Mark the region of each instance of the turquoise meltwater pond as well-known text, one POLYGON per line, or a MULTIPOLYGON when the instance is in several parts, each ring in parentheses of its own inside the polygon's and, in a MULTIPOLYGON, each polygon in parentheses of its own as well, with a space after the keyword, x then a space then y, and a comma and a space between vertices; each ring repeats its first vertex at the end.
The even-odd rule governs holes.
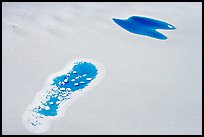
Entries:
POLYGON ((154 19, 149 18, 145 17, 137 16, 132 16, 125 20, 113 18, 113 21, 121 27, 130 32, 135 34, 147 36, 149 37, 158 39, 162 40, 166 40, 167 38, 166 36, 156 30, 159 29, 168 30, 172 30, 177 29, 174 26, 168 23, 154 19))

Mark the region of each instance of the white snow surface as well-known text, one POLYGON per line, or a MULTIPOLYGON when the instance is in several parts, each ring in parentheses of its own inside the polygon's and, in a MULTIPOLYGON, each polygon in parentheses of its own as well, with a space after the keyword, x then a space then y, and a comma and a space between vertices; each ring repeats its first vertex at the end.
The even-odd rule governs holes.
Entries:
POLYGON ((33 100, 37 92, 44 86, 45 82, 50 75, 60 70, 68 62, 77 58, 89 58, 101 63, 106 69, 106 73, 100 83, 87 94, 73 103, 66 111, 66 114, 61 119, 54 121, 47 132, 41 134, 47 135, 56 134, 64 135, 65 134, 117 134, 121 135, 130 134, 202 134, 202 2, 186 3, 166 3, 154 3, 148 2, 142 3, 138 2, 132 3, 121 2, 117 3, 105 2, 79 3, 81 2, 63 3, 23 3, 3 2, 2 7, 2 75, 2 134, 6 135, 11 134, 35 134, 28 131, 23 125, 21 118, 26 108, 33 100), (121 28, 112 21, 112 17, 125 19, 133 15, 138 16, 144 16, 161 20, 169 23, 177 28, 173 31, 161 31, 169 38, 164 41, 138 35, 132 34, 121 28))

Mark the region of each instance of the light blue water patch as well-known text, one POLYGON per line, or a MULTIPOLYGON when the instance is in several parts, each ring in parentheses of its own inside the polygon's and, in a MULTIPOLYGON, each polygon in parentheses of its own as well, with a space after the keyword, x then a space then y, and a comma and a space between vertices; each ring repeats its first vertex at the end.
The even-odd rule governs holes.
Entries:
POLYGON ((130 32, 135 34, 142 35, 158 39, 162 40, 166 40, 167 38, 166 36, 161 33, 155 30, 159 29, 168 30, 172 30, 177 29, 174 26, 168 23, 154 19, 149 18, 145 17, 137 16, 132 16, 125 20, 113 18, 113 21, 121 27, 130 32))
POLYGON ((34 108, 33 111, 43 115, 46 116, 56 116, 57 114, 57 109, 59 108, 59 104, 63 101, 66 101, 70 99, 70 95, 74 92, 80 92, 80 90, 86 87, 92 80, 96 78, 96 76, 98 73, 98 71, 95 65, 89 62, 76 62, 71 71, 66 74, 59 76, 58 76, 53 79, 53 83, 50 86, 52 87, 52 91, 48 93, 47 97, 46 95, 47 100, 46 102, 42 102, 40 103, 44 105, 44 107, 39 106, 38 108, 34 108))

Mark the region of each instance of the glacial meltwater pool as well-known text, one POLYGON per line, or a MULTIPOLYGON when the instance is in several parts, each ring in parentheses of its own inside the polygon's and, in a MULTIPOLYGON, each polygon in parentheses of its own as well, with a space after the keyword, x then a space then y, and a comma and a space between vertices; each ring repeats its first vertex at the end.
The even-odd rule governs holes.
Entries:
POLYGON ((79 60, 81 61, 74 61, 68 65, 61 71, 57 73, 50 75, 44 87, 40 90, 31 104, 24 113, 23 118, 24 125, 28 128, 27 129, 35 133, 39 133, 47 131, 52 120, 60 118, 64 113, 65 112, 65 108, 70 104, 73 99, 74 98, 79 97, 75 95, 82 95, 86 93, 90 88, 90 84, 94 85, 92 81, 96 81, 96 78, 100 77, 99 76, 99 66, 96 66, 96 64, 92 62, 83 60, 79 60))
POLYGON ((154 19, 149 18, 145 17, 137 16, 132 16, 125 20, 113 18, 113 21, 121 27, 130 32, 135 34, 142 35, 158 39, 162 40, 166 40, 167 38, 166 36, 161 33, 157 31, 157 29, 172 30, 177 29, 174 26, 168 23, 154 19))

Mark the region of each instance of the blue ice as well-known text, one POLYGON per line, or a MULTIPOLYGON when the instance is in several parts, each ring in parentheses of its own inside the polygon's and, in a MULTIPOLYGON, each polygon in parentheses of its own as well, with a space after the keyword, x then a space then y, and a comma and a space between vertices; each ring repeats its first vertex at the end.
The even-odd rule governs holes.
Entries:
POLYGON ((113 18, 113 21, 121 27, 130 32, 135 34, 142 35, 158 39, 162 40, 166 40, 167 38, 166 36, 156 30, 159 29, 168 30, 172 30, 177 29, 174 26, 168 23, 154 19, 149 18, 145 17, 137 16, 132 16, 127 19, 123 20, 124 19, 119 19, 113 18))

